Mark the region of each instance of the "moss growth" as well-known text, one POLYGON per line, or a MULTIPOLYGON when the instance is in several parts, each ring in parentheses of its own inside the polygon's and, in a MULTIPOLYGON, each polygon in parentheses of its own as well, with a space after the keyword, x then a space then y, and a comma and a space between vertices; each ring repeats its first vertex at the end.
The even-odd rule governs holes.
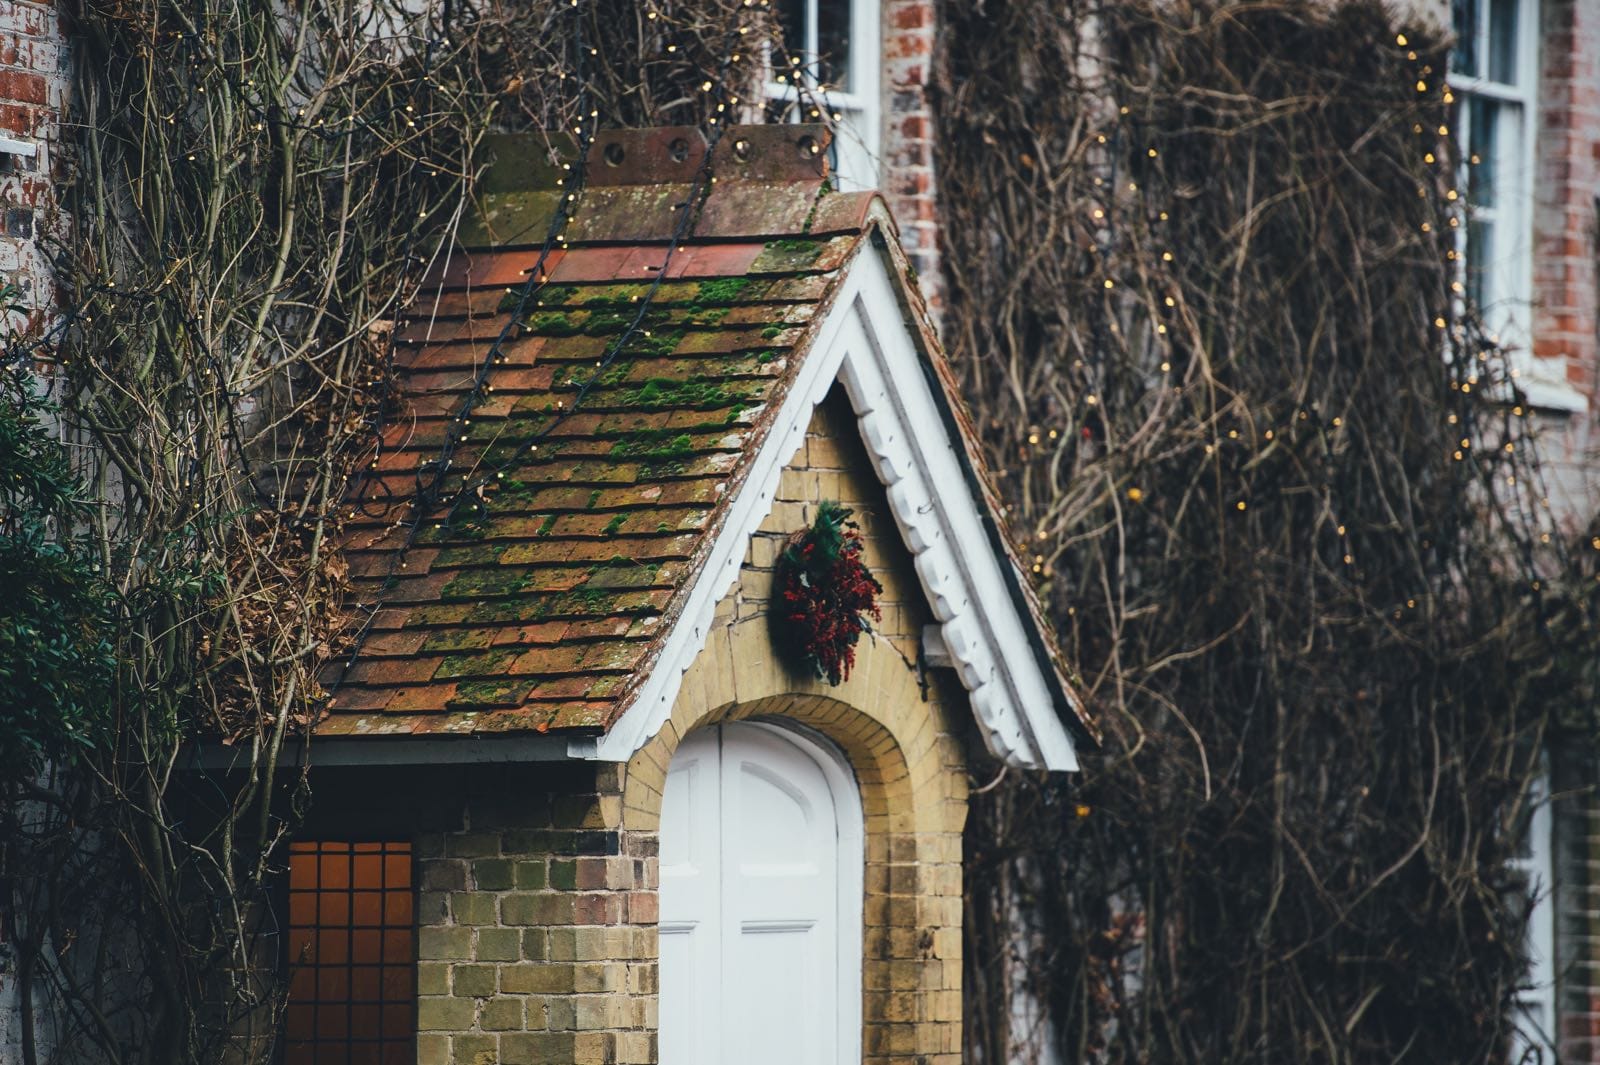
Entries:
POLYGON ((601 535, 608 538, 616 535, 622 528, 628 517, 626 514, 617 514, 602 528, 601 535))
POLYGON ((735 302, 750 284, 750 279, 743 277, 732 278, 722 278, 701 282, 695 299, 691 305, 697 306, 735 302))
POLYGON ((583 328, 564 312, 547 312, 533 315, 528 319, 527 328, 533 333, 539 335, 561 337, 577 335, 583 328))
POLYGON ((693 441, 687 433, 672 435, 666 430, 643 430, 628 435, 612 446, 611 454, 620 457, 634 457, 643 459, 664 458, 682 458, 693 454, 693 441))
MULTIPOLYGON (((823 244, 817 240, 804 238, 786 238, 767 242, 758 260, 760 268, 784 271, 802 270, 812 265, 821 254, 823 244)), ((808 216, 807 225, 811 222, 808 216)))
POLYGON ((686 330, 677 329, 669 331, 653 332, 648 336, 642 331, 631 338, 626 348, 627 353, 632 356, 648 358, 653 357, 663 357, 671 354, 684 337, 686 330))
POLYGON ((613 612, 616 600, 615 592, 608 588, 586 585, 575 590, 557 602, 562 613, 594 614, 608 614, 613 612))
POLYGON ((682 461, 674 459, 661 462, 643 464, 640 469, 640 480, 653 480, 678 476, 684 473, 687 465, 682 461))
POLYGON ((692 311, 683 318, 684 324, 699 327, 714 327, 720 325, 731 312, 732 308, 727 307, 712 308, 692 311))
POLYGON ((661 565, 659 561, 640 562, 615 555, 609 562, 597 566, 592 570, 590 579, 584 586, 584 590, 601 589, 645 588, 654 584, 661 565))
POLYGON ((536 292, 536 300, 540 305, 557 304, 566 304, 574 301, 578 292, 577 286, 567 285, 547 285, 536 292))
POLYGON ((587 500, 586 509, 594 509, 600 499, 602 492, 600 489, 594 489, 591 493, 587 500))
POLYGON ((677 381, 665 378, 650 378, 623 398, 624 404, 651 409, 706 410, 721 408, 746 398, 742 394, 729 390, 719 382, 711 381, 698 376, 685 381, 677 381))
POLYGON ((502 672, 515 656, 515 652, 500 650, 470 655, 459 655, 446 658, 434 675, 436 679, 446 679, 463 676, 474 675, 483 676, 502 672))
POLYGON ((536 532, 536 536, 541 537, 545 537, 549 535, 558 517, 553 513, 546 516, 536 532))
POLYGON ((804 238, 784 238, 770 241, 766 244, 767 248, 787 253, 818 252, 821 246, 820 242, 814 239, 804 238))
POLYGON ((447 704, 450 709, 464 709, 479 707, 520 706, 532 691, 535 684, 527 681, 491 680, 465 681, 457 686, 456 693, 447 704))
POLYGON ((769 326, 762 330, 761 335, 764 339, 773 339, 780 335, 783 330, 782 326, 774 324, 769 326))
POLYGON ((625 331, 632 322, 633 315, 617 311, 592 312, 582 331, 588 336, 598 336, 619 334, 625 331))
POLYGON ((776 356, 776 352, 772 349, 766 349, 756 355, 756 361, 760 364, 766 364, 771 362, 776 356))

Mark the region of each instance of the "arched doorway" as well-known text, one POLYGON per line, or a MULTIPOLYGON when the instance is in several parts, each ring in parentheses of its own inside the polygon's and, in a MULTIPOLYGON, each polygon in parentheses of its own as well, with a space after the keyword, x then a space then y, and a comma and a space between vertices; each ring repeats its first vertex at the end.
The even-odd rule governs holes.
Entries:
POLYGON ((864 855, 861 799, 850 767, 830 743, 798 730, 761 721, 716 725, 687 735, 674 755, 667 775, 660 825, 660 1062, 664 1065, 729 1065, 738 1061, 768 1065, 828 1065, 861 1060, 861 943, 864 855))

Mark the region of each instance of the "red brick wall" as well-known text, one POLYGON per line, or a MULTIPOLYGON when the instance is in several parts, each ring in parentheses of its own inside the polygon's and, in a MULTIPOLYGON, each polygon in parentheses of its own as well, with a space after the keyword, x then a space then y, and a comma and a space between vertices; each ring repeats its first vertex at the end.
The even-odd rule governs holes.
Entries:
POLYGON ((54 0, 0 0, 0 135, 37 146, 35 157, 0 156, 0 278, 17 286, 35 324, 41 320, 53 299, 53 286, 39 238, 40 231, 57 223, 53 218, 55 149, 59 134, 59 117, 66 89, 66 48, 54 0))
POLYGON ((1600 289, 1597 285, 1597 199, 1600 195, 1600 5, 1590 0, 1542 0, 1542 47, 1534 267, 1534 352, 1539 357, 1565 359, 1568 380, 1593 400, 1600 377, 1600 338, 1597 334, 1600 289))
POLYGON ((883 26, 883 90, 882 188, 898 226, 901 240, 935 316, 941 304, 942 279, 939 269, 932 111, 925 94, 931 70, 936 18, 933 0, 883 0, 881 13, 883 26))

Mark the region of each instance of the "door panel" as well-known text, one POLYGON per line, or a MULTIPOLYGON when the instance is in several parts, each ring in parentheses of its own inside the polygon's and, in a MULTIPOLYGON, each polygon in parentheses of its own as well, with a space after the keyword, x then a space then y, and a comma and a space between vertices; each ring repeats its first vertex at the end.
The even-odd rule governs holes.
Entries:
POLYGON ((692 734, 683 741, 670 766, 662 803, 660 872, 662 909, 659 931, 660 972, 675 974, 672 982, 662 981, 659 990, 660 1016, 672 1015, 674 1023, 662 1026, 659 1035, 659 1055, 661 1062, 715 1061, 717 1034, 717 998, 721 973, 720 856, 719 736, 714 732, 692 734))
POLYGON ((847 838, 859 863, 859 828, 842 836, 835 782, 811 751, 776 727, 738 723, 690 734, 679 748, 668 773, 661 820, 661 873, 660 1061, 665 1065, 719 1065, 754 1061, 776 1065, 837 1065, 842 1046, 859 1046, 840 1037, 842 1017, 858 1017, 859 978, 849 965, 842 966, 842 945, 859 939, 841 935, 841 896, 853 907, 852 921, 860 923, 859 876, 851 878, 852 888, 840 887, 841 841, 847 838))

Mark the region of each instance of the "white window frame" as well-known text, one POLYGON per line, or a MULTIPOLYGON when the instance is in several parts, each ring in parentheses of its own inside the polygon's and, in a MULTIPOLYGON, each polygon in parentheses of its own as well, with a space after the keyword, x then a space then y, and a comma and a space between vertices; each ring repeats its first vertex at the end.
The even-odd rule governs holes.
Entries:
MULTIPOLYGON (((828 110, 835 129, 832 161, 836 185, 844 191, 859 191, 878 188, 882 125, 881 79, 882 53, 882 32, 879 0, 850 0, 850 25, 849 92, 825 89, 817 95, 819 104, 828 110)), ((818 0, 803 0, 805 40, 786 42, 807 66, 814 64, 817 53, 818 0)), ((769 103, 792 105, 796 121, 818 121, 820 117, 799 114, 797 89, 787 80, 767 82, 765 94, 769 103)), ((774 62, 774 76, 782 72, 774 62)))
MULTIPOLYGON (((1492 224, 1495 244, 1491 260, 1486 264, 1485 304, 1479 309, 1490 338, 1510 350, 1510 370, 1534 407, 1558 410, 1584 409, 1585 399, 1565 380, 1566 365, 1549 365, 1533 356, 1532 341, 1534 234, 1539 116, 1540 33, 1538 0, 1516 0, 1516 83, 1493 81, 1489 76, 1492 0, 1477 0, 1474 42, 1478 58, 1476 75, 1470 76, 1451 68, 1447 84, 1457 99, 1455 135, 1463 155, 1463 169, 1455 183, 1464 201, 1470 189, 1466 171, 1473 153, 1471 107, 1474 98, 1503 104, 1497 138, 1503 153, 1474 165, 1493 167, 1495 206, 1483 209, 1467 204, 1469 223, 1475 217, 1492 224)), ((1456 235, 1458 292, 1468 292, 1468 225, 1462 225, 1456 235)))
POLYGON ((1557 1041, 1553 838, 1548 776, 1542 774, 1532 785, 1527 801, 1531 804, 1526 850, 1510 861, 1509 866, 1527 884, 1533 899, 1526 930, 1529 965, 1525 980, 1517 989, 1510 1063, 1556 1062, 1557 1041))

